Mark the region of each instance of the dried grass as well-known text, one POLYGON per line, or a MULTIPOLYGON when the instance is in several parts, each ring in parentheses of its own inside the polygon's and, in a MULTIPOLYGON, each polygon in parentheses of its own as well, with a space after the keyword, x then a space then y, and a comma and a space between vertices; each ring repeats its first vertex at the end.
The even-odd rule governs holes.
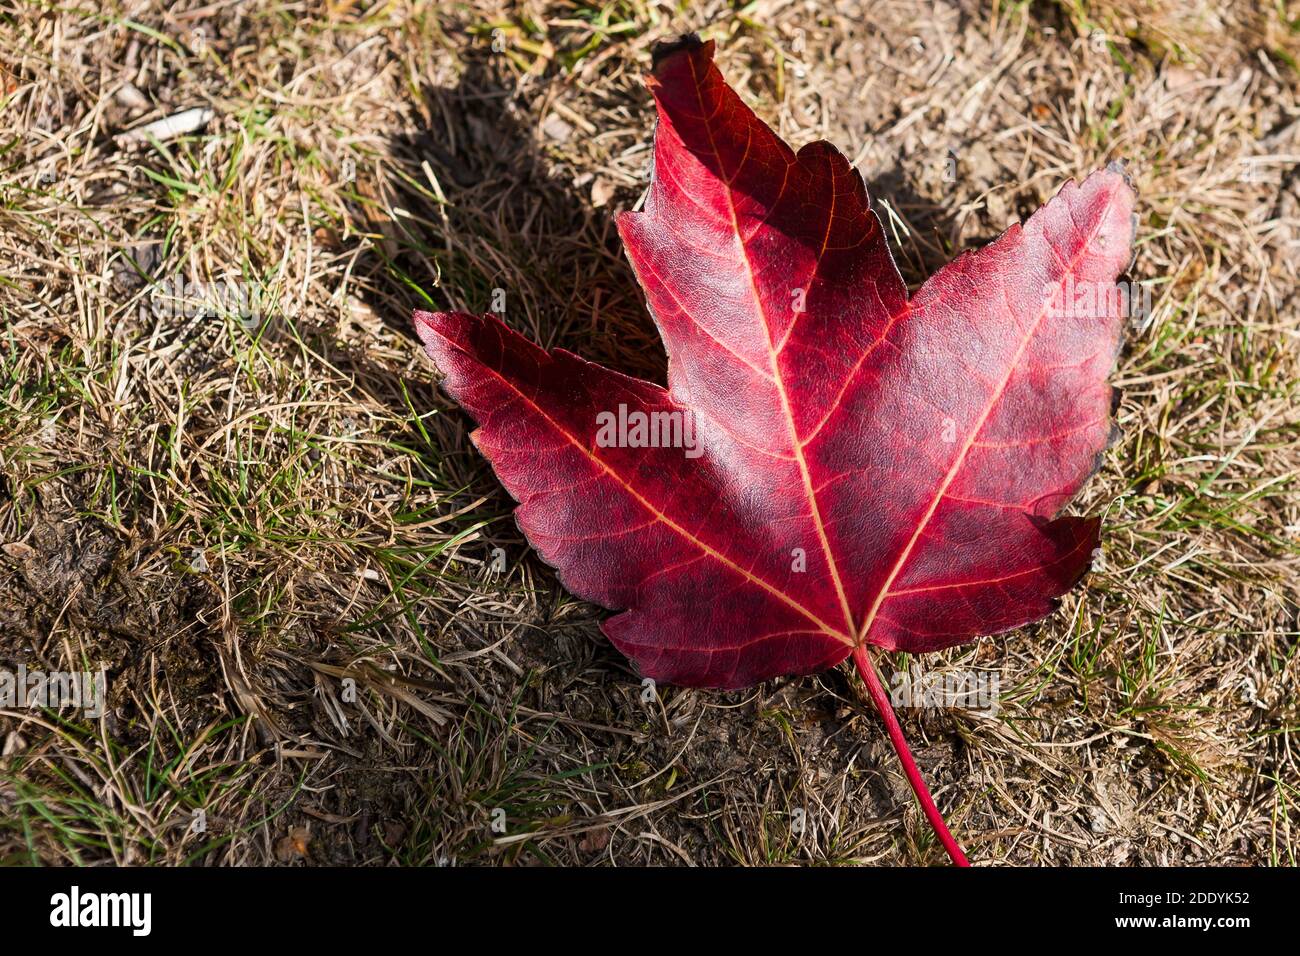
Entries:
POLYGON ((1296 259, 1300 221, 1295 8, 1143 2, 1034 4, 695 2, 683 13, 657 3, 331 3, 328 15, 271 4, 131 3, 100 8, 1 3, 0 334, 0 667, 107 668, 110 709, 101 720, 27 710, 0 711, 0 860, 154 862, 663 863, 940 861, 869 708, 843 671, 727 694, 667 689, 649 706, 627 665, 597 633, 598 611, 568 597, 520 539, 500 492, 405 326, 412 305, 483 308, 503 289, 508 320, 537 339, 638 374, 661 376, 663 358, 612 229, 612 211, 635 205, 644 186, 652 117, 641 79, 654 40, 705 26, 732 81, 795 145, 827 137, 857 162, 886 218, 907 280, 915 285, 957 250, 989 239, 1074 177, 1117 157, 1128 160, 1142 197, 1136 279, 1153 290, 1154 315, 1131 333, 1118 374, 1124 436, 1079 506, 1107 514, 1105 566, 1046 623, 920 663, 998 670, 1005 694, 997 717, 929 710, 905 718, 937 797, 975 859, 1013 863, 1295 863, 1298 468, 1296 259), (158 283, 176 277, 255 290, 262 316, 168 314, 158 283), (122 143, 117 135, 196 106, 214 111, 205 128, 164 142, 122 143))

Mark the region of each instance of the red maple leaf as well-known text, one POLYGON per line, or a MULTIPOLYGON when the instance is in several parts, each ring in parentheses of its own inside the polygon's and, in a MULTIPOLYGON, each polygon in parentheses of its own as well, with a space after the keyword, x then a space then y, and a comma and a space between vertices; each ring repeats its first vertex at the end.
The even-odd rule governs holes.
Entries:
POLYGON ((471 438, 516 500, 520 529, 573 594, 621 612, 602 624, 609 639, 651 679, 685 685, 737 688, 780 675, 815 673, 853 655, 925 812, 955 861, 965 863, 918 774, 866 647, 927 652, 1037 621, 1084 575, 1099 540, 1099 519, 1056 515, 1093 471, 1111 436, 1112 390, 1105 380, 1115 361, 1124 315, 1115 280, 1131 261, 1135 195, 1114 166, 1066 186, 1030 218, 982 249, 957 256, 909 298, 860 176, 834 147, 818 141, 795 153, 745 106, 712 63, 713 44, 686 38, 657 54, 650 86, 658 107, 653 180, 643 211, 619 216, 619 230, 669 354, 668 389, 584 361, 566 350, 543 351, 491 315, 416 312, 414 321, 450 395, 481 424, 471 438))

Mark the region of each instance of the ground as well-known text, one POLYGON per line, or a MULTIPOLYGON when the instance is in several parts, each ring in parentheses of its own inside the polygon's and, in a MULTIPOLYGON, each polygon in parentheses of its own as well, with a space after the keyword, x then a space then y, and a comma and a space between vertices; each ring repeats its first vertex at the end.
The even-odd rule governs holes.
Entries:
POLYGON ((1139 192, 1138 250, 1130 278, 1150 294, 1151 312, 1131 324, 1117 371, 1121 436, 1074 510, 1105 515, 1104 552, 1095 572, 1043 623, 921 660, 883 659, 885 673, 979 669, 1001 679, 997 712, 926 708, 900 712, 922 768, 956 835, 979 865, 1294 864, 1298 844, 1297 663, 1300 514, 1296 259, 1300 248, 1300 7, 1296 3, 1076 2, 506 2, 128 3, 0 2, 0 670, 100 671, 108 684, 103 715, 49 708, 0 708, 0 862, 206 864, 927 864, 943 862, 858 681, 846 668, 733 693, 663 688, 646 702, 638 676, 597 630, 604 612, 568 596, 515 529, 510 502, 466 437, 471 424, 441 393, 408 323, 413 306, 489 308, 500 289, 508 322, 542 342, 660 381, 665 360, 612 224, 646 188, 653 109, 643 83, 652 43, 693 29, 717 40, 722 71, 792 145, 827 138, 861 170, 912 288, 957 251, 986 242, 1075 177, 1123 159, 1139 192), (194 130, 121 135, 193 107, 212 111, 194 130))

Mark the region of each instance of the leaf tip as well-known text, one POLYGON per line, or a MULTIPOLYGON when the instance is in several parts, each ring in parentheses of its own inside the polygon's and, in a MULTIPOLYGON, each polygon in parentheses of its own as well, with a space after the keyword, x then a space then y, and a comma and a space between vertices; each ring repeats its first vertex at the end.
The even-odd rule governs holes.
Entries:
POLYGON ((1107 171, 1121 176, 1126 185, 1136 193, 1136 189, 1131 175, 1130 175, 1126 161, 1120 159, 1109 161, 1106 167, 1107 171))
POLYGON ((714 46, 713 41, 703 42, 697 33, 687 33, 671 40, 662 40, 655 43, 651 49, 652 69, 657 71, 662 62, 678 54, 684 52, 692 53, 698 50, 704 50, 707 57, 711 59, 714 46))
POLYGON ((415 309, 412 313, 412 323, 419 338, 428 348, 432 336, 436 335, 436 330, 438 314, 427 310, 415 309))

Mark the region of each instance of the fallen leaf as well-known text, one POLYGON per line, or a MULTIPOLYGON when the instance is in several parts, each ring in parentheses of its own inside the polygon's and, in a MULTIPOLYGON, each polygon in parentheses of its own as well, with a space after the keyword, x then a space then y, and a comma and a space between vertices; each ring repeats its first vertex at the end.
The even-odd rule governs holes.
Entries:
POLYGON ((610 839, 609 827, 601 826, 588 831, 580 842, 579 847, 580 852, 589 854, 602 851, 608 846, 610 839))
POLYGON ((35 550, 30 546, 23 542, 8 542, 1 546, 0 549, 9 557, 15 560, 27 560, 31 558, 35 555, 35 550))
POLYGON ((939 270, 910 300, 860 176, 832 146, 819 141, 794 152, 745 106, 712 63, 713 44, 685 38, 656 52, 651 87, 658 109, 653 181, 642 211, 619 216, 618 228, 669 354, 668 389, 591 364, 560 348, 546 353, 491 315, 415 312, 415 324, 449 394, 481 424, 471 437, 519 504, 515 518, 533 546, 573 594, 621 612, 602 623, 604 632, 647 678, 682 685, 736 688, 781 675, 814 673, 853 656, 923 808, 955 861, 965 863, 919 777, 866 648, 924 653, 1043 618, 1086 571, 1099 541, 1099 519, 1058 515, 1096 467, 1112 435, 1110 373, 1124 320, 1115 280, 1132 259, 1134 194, 1118 166, 1068 184, 1026 222, 939 270))
POLYGON ((311 836, 309 828, 297 826, 290 829, 287 835, 277 840, 273 849, 276 859, 281 862, 290 862, 298 858, 305 858, 308 854, 311 836))

